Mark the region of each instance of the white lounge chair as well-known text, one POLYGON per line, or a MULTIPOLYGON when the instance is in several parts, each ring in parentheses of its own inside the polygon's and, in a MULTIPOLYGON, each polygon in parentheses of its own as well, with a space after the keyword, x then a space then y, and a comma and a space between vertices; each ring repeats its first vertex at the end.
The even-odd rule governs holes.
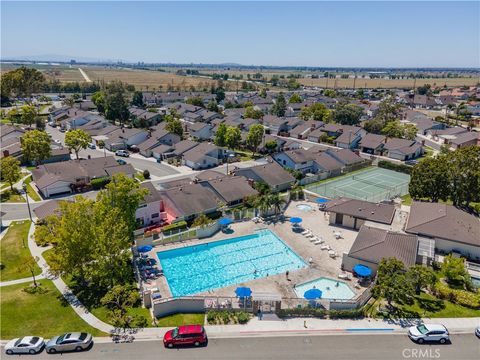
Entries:
POLYGON ((338 255, 334 250, 329 250, 328 253, 331 258, 335 259, 338 255))
POLYGON ((303 235, 306 235, 312 232, 308 229, 306 229, 300 233, 303 235))
POLYGON ((330 246, 327 244, 321 246, 321 250, 331 250, 330 246))
POLYGON ((324 241, 324 240, 320 238, 321 239, 319 239, 313 243, 316 245, 319 245, 325 242, 324 241))

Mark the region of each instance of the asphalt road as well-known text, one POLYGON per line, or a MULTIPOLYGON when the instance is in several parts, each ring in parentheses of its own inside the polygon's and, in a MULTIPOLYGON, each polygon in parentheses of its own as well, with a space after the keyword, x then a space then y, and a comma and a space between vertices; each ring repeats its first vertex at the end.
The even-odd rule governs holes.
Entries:
POLYGON ((136 342, 129 344, 115 344, 111 343, 95 344, 90 351, 79 353, 68 353, 61 355, 49 355, 44 352, 38 355, 28 357, 34 359, 51 359, 56 356, 65 359, 113 359, 118 360, 143 359, 147 360, 151 359, 200 360, 254 359, 296 360, 319 359, 372 360, 421 359, 478 360, 480 356, 480 341, 473 334, 453 335, 451 344, 443 345, 418 345, 409 340, 406 335, 378 335, 364 334, 362 335, 342 335, 267 337, 224 339, 210 339, 208 346, 200 348, 165 349, 160 341, 152 341, 136 342))

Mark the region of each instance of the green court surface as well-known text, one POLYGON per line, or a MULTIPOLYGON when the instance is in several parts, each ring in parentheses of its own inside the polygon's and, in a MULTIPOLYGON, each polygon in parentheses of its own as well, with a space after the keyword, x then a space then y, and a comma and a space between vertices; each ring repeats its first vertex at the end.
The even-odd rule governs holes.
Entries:
POLYGON ((337 179, 334 178, 330 181, 323 182, 320 184, 311 184, 306 187, 307 190, 326 198, 334 198, 345 197, 376 202, 391 199, 408 194, 408 186, 410 179, 409 175, 381 168, 374 167, 362 171, 358 171, 349 176, 343 176, 337 179))

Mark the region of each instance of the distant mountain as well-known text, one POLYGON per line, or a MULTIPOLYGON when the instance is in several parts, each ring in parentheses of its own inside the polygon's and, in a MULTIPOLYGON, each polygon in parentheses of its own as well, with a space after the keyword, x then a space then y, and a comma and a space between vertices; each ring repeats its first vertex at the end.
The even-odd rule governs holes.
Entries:
POLYGON ((116 63, 121 60, 106 59, 85 57, 72 56, 62 55, 48 54, 43 55, 21 56, 10 56, 1 58, 2 61, 12 61, 16 60, 21 61, 47 62, 69 62, 74 59, 76 62, 107 63, 116 63))

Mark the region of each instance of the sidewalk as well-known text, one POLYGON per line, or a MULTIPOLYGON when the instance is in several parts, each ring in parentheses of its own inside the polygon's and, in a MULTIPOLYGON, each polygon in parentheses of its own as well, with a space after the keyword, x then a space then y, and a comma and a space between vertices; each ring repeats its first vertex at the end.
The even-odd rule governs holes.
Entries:
MULTIPOLYGON (((33 284, 33 278, 31 277, 26 277, 28 278, 24 278, 12 280, 8 281, 0 282, 0 287, 6 286, 19 284, 28 282, 32 282, 33 284)), ((35 279, 38 280, 45 279, 44 273, 39 275, 35 276, 35 279)))

